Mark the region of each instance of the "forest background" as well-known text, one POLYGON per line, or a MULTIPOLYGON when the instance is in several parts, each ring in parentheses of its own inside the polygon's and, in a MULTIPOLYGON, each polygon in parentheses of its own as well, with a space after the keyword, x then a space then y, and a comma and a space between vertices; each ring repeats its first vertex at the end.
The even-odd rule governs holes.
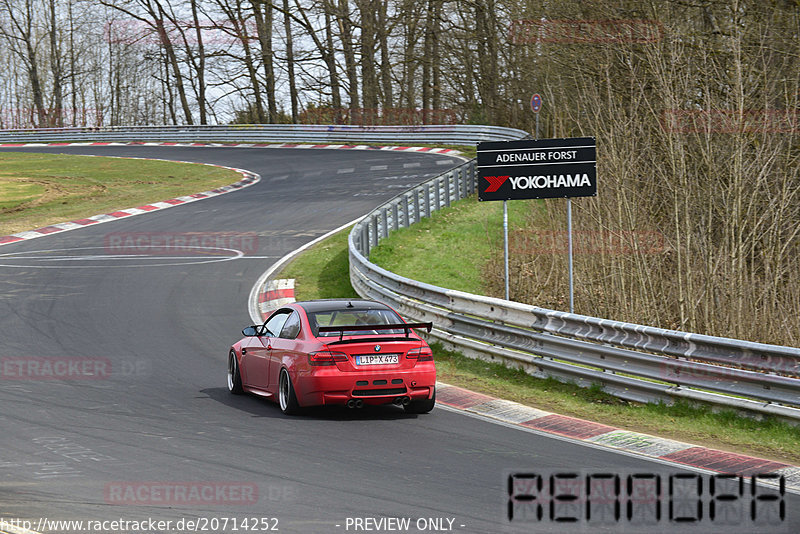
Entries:
MULTIPOLYGON (((532 93, 542 94, 541 137, 596 136, 598 147, 599 195, 573 203, 576 235, 576 312, 690 331, 796 346, 800 341, 800 119, 800 3, 796 0, 621 0, 617 1, 489 0, 0 0, 0 128, 252 123, 379 124, 491 124, 533 130, 532 93)), ((532 210, 524 227, 512 232, 511 299, 563 310, 567 292, 563 202, 549 201, 532 210)), ((485 267, 488 294, 502 295, 502 255, 485 267)))

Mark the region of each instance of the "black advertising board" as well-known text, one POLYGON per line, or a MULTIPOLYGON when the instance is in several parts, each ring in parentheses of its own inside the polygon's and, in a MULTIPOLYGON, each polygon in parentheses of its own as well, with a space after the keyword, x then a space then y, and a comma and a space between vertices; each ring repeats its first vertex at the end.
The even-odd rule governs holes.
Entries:
POLYGON ((479 143, 477 148, 478 196, 481 201, 595 196, 597 192, 596 159, 596 141, 594 137, 509 141, 479 143))

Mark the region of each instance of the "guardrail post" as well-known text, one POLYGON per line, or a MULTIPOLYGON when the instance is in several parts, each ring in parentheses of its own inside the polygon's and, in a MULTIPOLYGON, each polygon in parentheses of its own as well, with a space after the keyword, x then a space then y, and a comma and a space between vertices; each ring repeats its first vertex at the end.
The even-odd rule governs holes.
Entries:
POLYGON ((392 224, 393 230, 397 230, 399 226, 398 215, 398 203, 393 201, 392 206, 392 224))
POLYGON ((420 213, 421 215, 420 208, 419 197, 420 193, 419 189, 413 190, 414 212, 414 221, 415 223, 420 221, 420 213))
POLYGON ((388 216, 387 209, 385 208, 381 210, 380 219, 382 219, 382 223, 380 226, 381 231, 379 235, 379 240, 388 236, 389 231, 388 228, 388 216))
POLYGON ((430 217, 432 212, 431 207, 431 202, 430 195, 431 197, 430 185, 426 182, 424 189, 425 211, 426 217, 430 217))
POLYGON ((476 170, 475 164, 474 160, 470 162, 468 167, 468 171, 470 178, 470 194, 471 194, 477 191, 476 170))
POLYGON ((409 215, 409 199, 407 194, 404 194, 402 198, 403 204, 404 221, 403 226, 406 227, 410 226, 409 215))
POLYGON ((446 207, 450 207, 450 182, 452 171, 444 175, 443 186, 444 184, 444 202, 446 207))
POLYGON ((378 245, 378 228, 377 215, 373 214, 373 215, 370 219, 371 233, 371 237, 370 242, 371 248, 378 245))
POLYGON ((369 258, 370 248, 369 231, 368 224, 362 223, 361 230, 361 248, 360 252, 365 256, 363 257, 369 258))
POLYGON ((435 200, 436 210, 441 209, 441 179, 437 177, 435 180, 435 185, 434 189, 435 193, 435 200))

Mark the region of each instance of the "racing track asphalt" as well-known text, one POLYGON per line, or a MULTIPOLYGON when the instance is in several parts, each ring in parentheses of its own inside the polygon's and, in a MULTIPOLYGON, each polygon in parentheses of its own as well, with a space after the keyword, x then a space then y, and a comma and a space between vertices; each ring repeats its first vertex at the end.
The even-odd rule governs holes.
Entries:
MULTIPOLYGON (((178 519, 202 517, 278 517, 280 532, 317 533, 355 532, 346 519, 386 516, 454 519, 453 532, 504 532, 507 470, 560 469, 632 470, 676 474, 676 467, 520 430, 441 408, 423 416, 408 416, 394 407, 356 411, 321 409, 296 418, 282 415, 276 405, 250 396, 231 397, 225 387, 225 351, 249 322, 247 300, 252 284, 273 261, 313 238, 358 217, 401 190, 447 168, 453 157, 376 151, 226 148, 120 147, 61 147, 26 149, 33 152, 135 156, 214 163, 251 170, 261 175, 261 182, 241 191, 153 213, 0 247, 0 254, 33 253, 28 259, 2 257, 0 269, 0 359, 88 359, 110 365, 111 375, 91 380, 17 380, 0 377, 0 518, 53 519, 178 519), (203 255, 169 258, 180 265, 153 265, 161 260, 141 260, 139 266, 124 267, 128 258, 102 258, 105 235, 123 232, 256 232, 259 246, 237 260, 191 264, 203 255), (256 489, 258 502, 159 503, 152 486, 163 483, 186 487, 206 482, 256 489), (133 496, 151 499, 121 505, 117 491, 143 489, 133 496), (41 257, 51 249, 66 249, 61 260, 41 257)), ((786 532, 800 532, 797 495, 787 495, 786 532)), ((623 531, 617 525, 598 532, 623 531)))

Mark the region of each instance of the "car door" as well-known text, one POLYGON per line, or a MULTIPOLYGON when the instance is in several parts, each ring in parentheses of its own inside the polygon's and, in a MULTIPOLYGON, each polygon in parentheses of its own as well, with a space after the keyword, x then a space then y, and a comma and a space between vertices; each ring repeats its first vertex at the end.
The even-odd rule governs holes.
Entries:
POLYGON ((293 310, 278 310, 265 321, 262 332, 246 350, 242 355, 243 366, 246 370, 246 385, 251 388, 257 389, 267 392, 275 391, 269 388, 269 374, 270 356, 273 349, 273 341, 277 336, 274 332, 280 332, 287 319, 291 314, 293 310))
POLYGON ((282 359, 286 356, 291 356, 296 343, 295 339, 299 334, 301 326, 299 313, 294 311, 287 318, 279 335, 272 339, 272 349, 269 356, 270 361, 269 368, 269 388, 275 392, 277 389, 282 359))

